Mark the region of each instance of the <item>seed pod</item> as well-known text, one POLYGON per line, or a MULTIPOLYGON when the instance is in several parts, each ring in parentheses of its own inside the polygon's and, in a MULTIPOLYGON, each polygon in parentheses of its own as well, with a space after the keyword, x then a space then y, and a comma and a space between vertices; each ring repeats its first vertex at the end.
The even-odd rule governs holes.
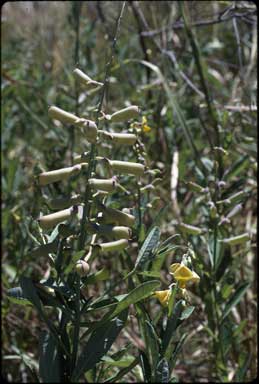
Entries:
POLYGON ((76 68, 73 72, 81 83, 85 86, 93 86, 91 85, 99 86, 103 86, 103 83, 98 82, 93 80, 82 71, 80 69, 76 68))
POLYGON ((80 194, 78 194, 70 197, 64 198, 60 198, 52 199, 49 201, 47 201, 48 206, 52 209, 55 210, 55 209, 60 210, 65 209, 78 204, 82 201, 82 198, 80 194))
POLYGON ((125 108, 116 112, 111 115, 105 115, 102 117, 113 122, 122 122, 127 121, 133 118, 138 117, 140 110, 138 106, 132 106, 125 108))
POLYGON ((180 229, 184 232, 188 234, 196 235, 200 235, 205 232, 204 231, 204 230, 200 228, 187 224, 183 223, 182 223, 180 224, 179 225, 180 229))
POLYGON ((99 248, 100 252, 105 254, 106 253, 118 251, 120 251, 124 249, 128 246, 128 240, 124 239, 120 239, 120 240, 110 242, 99 244, 95 244, 94 246, 99 248))
POLYGON ((137 137, 135 134, 123 133, 113 133, 101 131, 98 131, 101 135, 104 140, 107 140, 112 142, 112 144, 125 145, 134 145, 137 139, 137 137))
POLYGON ((248 233, 245 233, 234 237, 233 237, 220 240, 222 242, 226 244, 233 245, 241 244, 246 242, 251 239, 248 233))
POLYGON ((103 216, 99 219, 97 220, 101 223, 108 224, 115 224, 128 226, 130 227, 134 225, 135 220, 135 216, 119 211, 119 210, 103 206, 103 216))
POLYGON ((115 178, 107 179, 97 179, 91 178, 93 179, 89 179, 89 183, 93 188, 98 190, 110 192, 115 190, 117 187, 117 182, 115 178))
POLYGON ((75 266, 75 269, 79 276, 82 277, 86 276, 88 273, 90 269, 89 265, 86 261, 82 260, 81 260, 77 261, 77 262, 75 266))
POLYGON ((56 225, 66 220, 77 213, 78 211, 78 207, 76 206, 71 207, 71 208, 63 210, 47 215, 43 216, 38 219, 38 221, 40 225, 43 229, 47 229, 51 228, 56 225))
POLYGON ((54 182, 67 180, 70 176, 78 174, 81 171, 82 167, 88 167, 88 163, 82 163, 74 166, 60 169, 42 173, 38 175, 39 184, 40 186, 44 186, 54 182))
POLYGON ((108 160, 109 164, 113 171, 117 171, 118 172, 123 173, 140 176, 141 175, 143 175, 145 168, 143 164, 131 162, 120 161, 112 160, 108 160))

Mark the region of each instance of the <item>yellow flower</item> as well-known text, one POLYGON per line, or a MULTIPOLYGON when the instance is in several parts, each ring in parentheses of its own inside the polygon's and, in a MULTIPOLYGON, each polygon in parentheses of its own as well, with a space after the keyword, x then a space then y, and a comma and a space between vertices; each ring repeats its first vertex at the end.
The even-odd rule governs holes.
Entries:
POLYGON ((155 291, 154 295, 160 302, 163 306, 167 306, 168 304, 169 299, 171 294, 171 290, 169 289, 167 290, 159 291, 155 291))
POLYGON ((181 288, 186 288, 186 283, 189 282, 197 282, 197 284, 200 280, 200 278, 197 273, 189 269, 189 268, 182 264, 178 263, 175 263, 170 266, 170 274, 172 274, 176 281, 178 281, 180 289, 181 288))
POLYGON ((147 125, 147 120, 146 116, 143 116, 142 119, 142 130, 146 133, 150 132, 151 131, 151 127, 147 125))

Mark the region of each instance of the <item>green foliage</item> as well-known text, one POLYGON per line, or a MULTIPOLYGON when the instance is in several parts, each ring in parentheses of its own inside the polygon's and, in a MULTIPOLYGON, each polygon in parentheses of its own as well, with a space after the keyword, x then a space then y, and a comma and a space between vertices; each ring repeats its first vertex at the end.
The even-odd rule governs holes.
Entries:
POLYGON ((2 309, 3 377, 8 381, 69 382, 73 381, 112 382, 247 381, 256 378, 256 267, 255 256, 257 171, 256 90, 256 18, 254 4, 247 2, 198 2, 194 4, 186 2, 126 2, 123 19, 117 20, 123 3, 97 2, 8 2, 3 5, 2 36, 2 209, 3 251, 2 265, 3 303, 2 309), (100 251, 100 244, 117 239, 97 233, 97 238, 87 224, 99 225, 97 218, 102 206, 119 210, 130 208, 126 213, 135 216, 127 248, 106 253, 100 251), (82 118, 95 120, 99 131, 136 134, 137 142, 127 147, 105 140, 105 134, 93 147, 84 131, 75 124, 63 124, 48 117, 47 110, 51 104, 82 118), (143 176, 117 174, 119 187, 106 196, 96 195, 87 187, 89 178, 111 178, 113 174, 105 159, 142 163, 146 167, 143 176), (75 194, 80 196, 78 205, 84 208, 64 224, 59 224, 46 231, 38 223, 39 217, 59 212, 53 206, 53 200, 68 201, 75 194), (37 182, 39 173, 73 166, 76 155, 89 164, 89 168, 63 181, 40 187, 37 182), (200 276, 198 285, 187 284, 184 292, 169 273, 170 263, 182 263, 200 276), (134 120, 119 122, 98 119, 102 114, 109 115, 132 104, 141 107, 141 114, 134 120), (76 66, 98 82, 110 81, 104 88, 87 87, 72 76, 76 66), (84 258, 91 271, 81 278, 75 272, 75 263, 84 258), (163 306, 156 295, 157 290, 170 290, 167 305, 163 306), (182 223, 201 229, 196 233, 183 230, 182 223), (225 241, 246 233, 241 242, 225 241))

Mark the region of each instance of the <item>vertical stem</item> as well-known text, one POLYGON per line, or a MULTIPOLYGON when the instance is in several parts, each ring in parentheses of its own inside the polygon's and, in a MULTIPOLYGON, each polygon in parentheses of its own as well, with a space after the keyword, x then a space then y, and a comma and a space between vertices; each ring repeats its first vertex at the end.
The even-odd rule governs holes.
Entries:
MULTIPOLYGON (((96 144, 92 144, 90 152, 89 166, 86 175, 86 187, 84 195, 84 200, 83 215, 81 221, 80 232, 78 244, 78 249, 81 250, 84 248, 85 243, 87 234, 85 228, 86 219, 90 216, 90 208, 89 199, 91 194, 91 190, 88 181, 92 174, 95 170, 96 160, 96 144)), ((75 284, 76 297, 75 302, 75 319, 73 339, 72 366, 73 370, 76 364, 79 340, 80 322, 80 275, 75 274, 73 281, 75 284)), ((108 84, 108 80, 110 69, 114 56, 115 50, 120 24, 125 6, 125 2, 123 2, 116 24, 115 34, 112 46, 110 59, 106 66, 106 71, 105 76, 104 83, 96 116, 96 124, 98 127, 98 120, 104 99, 105 94, 108 84)))
MULTIPOLYGON (((82 3, 82 1, 76 1, 72 6, 73 15, 75 28, 75 41, 74 60, 74 64, 76 67, 79 63, 80 43, 80 15, 82 3)), ((70 159, 72 165, 73 163, 73 155, 75 143, 75 137, 74 126, 71 126, 70 133, 70 159)), ((75 113, 78 117, 79 109, 79 94, 78 81, 76 78, 75 83, 75 90, 74 88, 75 96, 75 113)))

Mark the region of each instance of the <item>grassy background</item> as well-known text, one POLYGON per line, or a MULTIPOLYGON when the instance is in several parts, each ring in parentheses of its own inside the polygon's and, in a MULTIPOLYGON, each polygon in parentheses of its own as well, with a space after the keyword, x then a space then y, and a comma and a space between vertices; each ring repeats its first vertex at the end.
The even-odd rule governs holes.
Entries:
MULTIPOLYGON (((159 209, 168 204, 161 223, 161 229, 164 237, 176 233, 176 224, 181 221, 200 226, 207 224, 199 201, 187 188, 185 182, 200 180, 197 165, 202 157, 208 169, 206 185, 214 182, 213 151, 210 144, 216 145, 217 136, 204 96, 197 60, 201 60, 207 86, 217 112, 221 144, 229 153, 224 167, 229 170, 234 162, 241 161, 230 182, 231 193, 246 189, 248 194, 242 205, 242 210, 230 223, 226 233, 231 237, 247 231, 252 237, 251 246, 231 248, 231 265, 227 266, 226 278, 233 290, 241 280, 250 282, 250 287, 233 312, 232 320, 236 325, 245 324, 228 360, 228 380, 232 380, 238 367, 244 367, 244 380, 249 381, 256 376, 256 294, 257 268, 255 255, 256 207, 257 112, 253 109, 256 104, 257 78, 256 58, 257 52, 256 18, 252 2, 238 2, 238 10, 232 1, 188 1, 189 22, 194 25, 191 30, 199 47, 198 57, 194 55, 191 37, 186 33, 178 2, 158 1, 154 2, 128 2, 116 48, 116 57, 111 70, 110 85, 103 109, 108 113, 131 103, 140 106, 152 130, 143 136, 150 165, 162 171, 163 179, 158 188, 159 202, 144 218, 147 226, 154 220, 159 209), (177 187, 177 196, 170 190, 172 181, 177 176, 172 165, 176 151, 179 155, 177 187), (196 153, 185 135, 184 126, 187 126, 196 149, 196 153), (142 60, 152 63, 153 68, 143 64, 142 60)), ((75 84, 72 72, 76 65, 96 80, 102 81, 116 19, 121 2, 44 2, 6 2, 2 9, 2 217, 3 243, 2 272, 3 301, 2 314, 3 374, 9 381, 31 381, 30 373, 21 359, 9 357, 20 352, 37 359, 37 335, 41 325, 33 309, 12 305, 5 297, 5 290, 16 285, 22 273, 39 280, 48 272, 45 259, 31 259, 33 220, 39 213, 39 201, 33 186, 33 176, 36 168, 55 169, 68 165, 72 133, 52 124, 47 114, 48 106, 53 104, 88 117, 99 100, 95 94, 88 94, 75 84)), ((198 308, 190 322, 185 326, 190 340, 183 349, 175 371, 183 381, 209 380, 213 377, 211 362, 213 358, 206 305, 206 288, 206 283, 195 294, 194 301, 198 308)), ((76 134, 74 143, 78 153, 85 148, 85 143, 76 134)), ((207 248, 195 243, 199 256, 208 259, 207 248)), ((165 270, 178 255, 172 255, 164 262, 165 270)), ((229 343, 233 343, 234 335, 226 332, 229 343)), ((134 382, 134 375, 127 379, 134 382)))

